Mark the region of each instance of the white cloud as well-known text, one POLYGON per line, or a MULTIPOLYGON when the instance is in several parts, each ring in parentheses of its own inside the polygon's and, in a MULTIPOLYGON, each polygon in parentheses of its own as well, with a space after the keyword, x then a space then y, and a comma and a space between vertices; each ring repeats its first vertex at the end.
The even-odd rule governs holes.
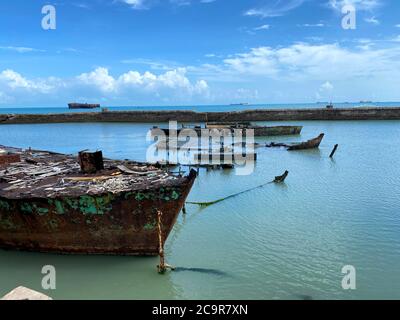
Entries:
POLYGON ((380 23, 380 21, 374 17, 371 17, 363 19, 365 20, 365 22, 375 25, 379 25, 380 23))
POLYGON ((253 29, 257 31, 262 30, 268 30, 270 29, 270 25, 266 24, 265 24, 263 25, 262 25, 258 27, 257 27, 253 29))
POLYGON ((63 79, 51 77, 44 79, 28 79, 17 72, 9 69, 5 70, 0 73, 0 103, 3 104, 12 100, 17 102, 26 101, 30 102, 37 99, 52 101, 59 101, 59 99, 72 100, 76 97, 90 96, 94 100, 111 100, 116 99, 129 101, 140 96, 143 100, 162 101, 173 100, 178 101, 190 101, 192 97, 198 96, 205 97, 209 96, 209 87, 207 82, 201 79, 193 82, 188 79, 186 68, 179 68, 156 75, 148 71, 143 73, 132 70, 115 77, 111 75, 108 69, 104 67, 99 67, 90 72, 81 74, 73 78, 67 78, 63 79))
POLYGON ((52 82, 56 83, 57 82, 55 78, 51 78, 47 80, 36 79, 35 81, 29 80, 25 78, 20 74, 12 70, 8 69, 0 72, 0 83, 4 86, 10 89, 15 90, 21 89, 30 91, 34 91, 44 93, 50 92, 54 86, 50 83, 52 82))
POLYGON ((140 10, 141 9, 146 9, 146 8, 145 4, 146 0, 121 0, 124 2, 129 5, 134 9, 140 10))
MULTIPOLYGON (((159 4, 159 1, 153 0, 118 0, 125 3, 135 10, 139 10, 148 9, 155 5, 159 4)), ((187 6, 191 5, 193 1, 191 0, 169 0, 169 3, 176 6, 187 6)), ((199 0, 200 3, 205 4, 209 4, 214 2, 217 0, 199 0)))
POLYGON ((263 18, 270 17, 275 17, 282 16, 288 12, 297 8, 303 4, 306 0, 290 0, 284 1, 276 0, 272 5, 270 0, 265 6, 260 7, 252 8, 246 11, 244 15, 251 16, 258 16, 263 18))
POLYGON ((321 79, 328 77, 338 79, 364 77, 375 77, 381 74, 391 74, 400 72, 400 48, 374 49, 369 48, 357 49, 350 49, 342 47, 337 44, 327 44, 315 45, 304 43, 299 43, 286 47, 280 47, 276 48, 266 47, 253 48, 247 53, 236 54, 234 57, 224 60, 226 68, 237 73, 258 76, 275 77, 294 79, 302 78, 321 79))
POLYGON ((0 50, 14 51, 15 52, 21 53, 36 52, 45 52, 45 50, 41 50, 33 48, 28 47, 14 46, 0 46, 0 50))
POLYGON ((368 11, 372 11, 376 9, 382 5, 382 0, 329 0, 328 2, 328 6, 335 10, 341 11, 344 6, 348 5, 352 5, 358 10, 368 11))
POLYGON ((101 91, 106 92, 110 92, 114 91, 116 87, 116 83, 115 79, 111 76, 110 76, 107 68, 100 67, 98 68, 97 68, 93 71, 89 73, 84 73, 79 76, 78 77, 78 81, 79 80, 83 83, 88 85, 92 85, 99 88, 101 91))
POLYGON ((307 27, 322 27, 326 26, 322 23, 310 24, 307 23, 300 26, 307 27))
POLYGON ((76 78, 84 84, 91 86, 99 90, 104 93, 120 93, 130 89, 138 89, 150 92, 164 91, 167 90, 189 94, 200 94, 208 89, 208 85, 204 80, 200 80, 193 84, 186 76, 187 70, 184 68, 179 68, 157 75, 147 71, 142 74, 137 71, 129 71, 116 78, 110 75, 108 69, 103 67, 100 67, 89 73, 84 73, 76 78))
POLYGON ((327 81, 320 86, 320 91, 331 91, 335 88, 334 87, 329 81, 327 81))
POLYGON ((400 42, 400 35, 396 36, 396 37, 391 39, 392 42, 400 42))

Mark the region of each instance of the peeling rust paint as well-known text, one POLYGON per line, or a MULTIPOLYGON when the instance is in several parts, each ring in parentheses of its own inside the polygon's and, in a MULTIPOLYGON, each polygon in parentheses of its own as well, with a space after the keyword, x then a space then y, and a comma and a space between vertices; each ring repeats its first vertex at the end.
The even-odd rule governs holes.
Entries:
POLYGON ((157 223, 158 222, 154 221, 153 222, 145 224, 143 228, 143 229, 147 231, 151 231, 155 229, 157 225, 157 223))

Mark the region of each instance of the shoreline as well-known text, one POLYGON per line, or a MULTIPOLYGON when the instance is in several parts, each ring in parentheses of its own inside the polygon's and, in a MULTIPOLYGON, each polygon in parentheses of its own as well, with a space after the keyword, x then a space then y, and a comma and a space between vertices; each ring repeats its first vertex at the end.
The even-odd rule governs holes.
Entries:
POLYGON ((351 120, 400 120, 400 107, 358 107, 356 108, 348 108, 328 109, 324 108, 314 109, 260 109, 226 112, 213 112, 175 111, 124 111, 86 112, 51 114, 0 114, 0 125, 13 124, 34 124, 57 123, 100 123, 105 122, 145 123, 160 123, 172 121, 185 122, 230 122, 253 121, 319 121, 338 120, 342 121, 351 120))

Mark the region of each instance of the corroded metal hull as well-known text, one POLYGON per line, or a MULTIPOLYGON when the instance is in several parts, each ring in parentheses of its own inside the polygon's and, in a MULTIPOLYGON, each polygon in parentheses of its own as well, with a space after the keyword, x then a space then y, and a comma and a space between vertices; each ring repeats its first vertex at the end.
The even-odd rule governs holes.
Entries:
POLYGON ((105 160, 101 170, 94 173, 84 173, 74 156, 34 150, 25 150, 0 146, 3 154, 19 156, 15 161, 0 163, 0 248, 68 254, 152 255, 157 255, 160 247, 159 234, 159 225, 165 241, 174 225, 196 178, 196 172, 192 170, 188 176, 178 176, 147 164, 129 161, 105 160), (161 226, 157 219, 161 211, 161 226))
POLYGON ((174 186, 130 192, 124 192, 116 195, 112 194, 105 194, 92 196, 84 195, 72 198, 46 199, 8 199, 0 197, 0 248, 68 254, 147 255, 157 255, 159 250, 159 242, 157 228, 157 209, 163 213, 162 222, 163 238, 166 239, 171 231, 182 208, 195 179, 195 174, 193 171, 183 182, 174 186))
POLYGON ((69 103, 68 105, 69 109, 93 109, 100 108, 100 104, 96 104, 78 103, 69 103))
MULTIPOLYGON (((281 136, 290 135, 300 135, 303 128, 302 126, 273 126, 269 127, 257 126, 238 126, 236 127, 228 125, 222 125, 215 124, 213 125, 208 125, 207 128, 192 128, 200 138, 201 135, 209 135, 213 132, 223 132, 227 133, 232 134, 237 130, 243 130, 243 133, 246 134, 246 130, 252 130, 255 137, 281 136)), ((171 130, 169 129, 165 129, 153 128, 152 133, 156 135, 159 131, 157 130, 162 130, 166 136, 171 136, 171 130)), ((172 134, 173 133, 177 135, 181 134, 181 132, 185 132, 187 129, 181 129, 175 130, 177 131, 172 130, 172 134)))

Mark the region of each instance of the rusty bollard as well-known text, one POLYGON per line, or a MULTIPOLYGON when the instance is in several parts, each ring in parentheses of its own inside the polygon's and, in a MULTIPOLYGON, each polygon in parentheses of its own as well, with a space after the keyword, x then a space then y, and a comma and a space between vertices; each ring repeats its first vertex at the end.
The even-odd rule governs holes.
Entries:
POLYGON ((81 168, 81 172, 91 174, 95 173, 100 170, 103 170, 104 168, 103 156, 102 151, 92 152, 85 151, 81 151, 80 153, 79 151, 79 163, 81 168))

